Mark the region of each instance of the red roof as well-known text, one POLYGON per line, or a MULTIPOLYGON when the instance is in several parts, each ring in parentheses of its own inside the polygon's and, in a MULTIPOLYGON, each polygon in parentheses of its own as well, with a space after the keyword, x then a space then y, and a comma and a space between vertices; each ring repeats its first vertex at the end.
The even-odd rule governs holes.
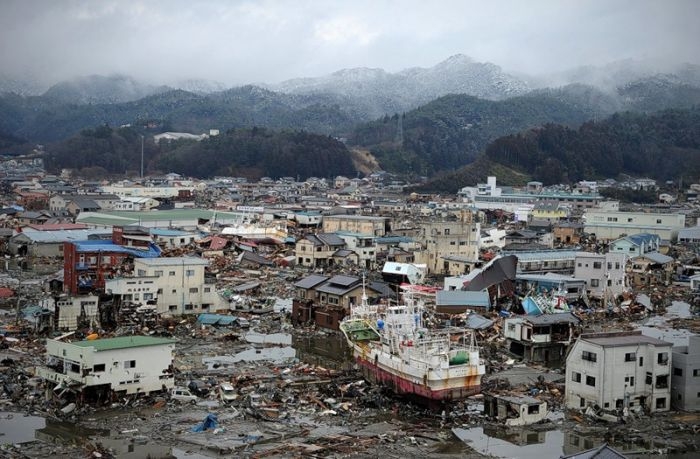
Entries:
POLYGON ((224 248, 228 242, 228 240, 227 239, 216 236, 211 236, 210 250, 220 250, 224 248))
POLYGON ((1 288, 0 289, 0 298, 10 298, 15 296, 15 291, 9 288, 3 287, 1 288))

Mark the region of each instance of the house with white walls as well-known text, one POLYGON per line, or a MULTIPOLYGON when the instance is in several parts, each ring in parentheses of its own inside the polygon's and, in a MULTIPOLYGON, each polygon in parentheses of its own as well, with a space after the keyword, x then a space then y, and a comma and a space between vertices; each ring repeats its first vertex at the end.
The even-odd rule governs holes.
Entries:
POLYGON ((112 338, 67 342, 48 338, 46 345, 46 364, 37 368, 37 375, 50 383, 48 389, 59 395, 67 388, 80 394, 78 401, 95 401, 105 403, 110 401, 114 398, 129 394, 147 394, 158 391, 167 390, 174 387, 173 358, 175 340, 167 338, 137 335, 112 338))

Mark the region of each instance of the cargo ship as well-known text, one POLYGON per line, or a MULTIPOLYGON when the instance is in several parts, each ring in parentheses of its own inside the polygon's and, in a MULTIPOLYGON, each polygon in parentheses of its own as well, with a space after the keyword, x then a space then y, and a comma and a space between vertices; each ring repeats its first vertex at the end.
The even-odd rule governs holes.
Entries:
POLYGON ((480 357, 473 333, 464 329, 433 329, 424 327, 423 320, 426 310, 423 301, 414 299, 409 292, 404 292, 404 304, 383 307, 367 304, 367 296, 363 293, 361 304, 352 308, 349 315, 340 323, 340 328, 353 351, 353 357, 367 380, 387 386, 399 395, 414 396, 420 399, 440 402, 460 400, 480 392, 482 377, 485 373, 485 366, 480 357))

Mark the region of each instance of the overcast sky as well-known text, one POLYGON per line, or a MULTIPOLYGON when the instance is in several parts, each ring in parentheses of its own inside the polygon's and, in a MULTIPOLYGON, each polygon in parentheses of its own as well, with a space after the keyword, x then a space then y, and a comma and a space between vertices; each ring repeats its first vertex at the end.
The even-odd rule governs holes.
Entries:
POLYGON ((345 67, 377 67, 392 71, 414 66, 429 67, 456 53, 465 54, 479 61, 493 62, 512 72, 543 73, 588 64, 598 64, 626 58, 664 58, 682 62, 698 62, 700 54, 700 0, 557 0, 477 1, 375 0, 320 1, 150 0, 0 0, 0 73, 19 75, 40 74, 47 83, 77 75, 122 73, 159 83, 190 78, 206 78, 232 85, 256 82, 272 83, 295 77, 324 75, 345 67))

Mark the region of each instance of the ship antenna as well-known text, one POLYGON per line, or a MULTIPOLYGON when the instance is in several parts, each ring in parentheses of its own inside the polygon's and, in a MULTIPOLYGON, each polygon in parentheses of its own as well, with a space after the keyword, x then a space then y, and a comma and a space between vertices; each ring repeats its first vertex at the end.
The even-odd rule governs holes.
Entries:
POLYGON ((363 271, 362 280, 362 296, 361 301, 363 306, 367 306, 367 303, 368 299, 366 293, 366 289, 365 274, 363 271))

